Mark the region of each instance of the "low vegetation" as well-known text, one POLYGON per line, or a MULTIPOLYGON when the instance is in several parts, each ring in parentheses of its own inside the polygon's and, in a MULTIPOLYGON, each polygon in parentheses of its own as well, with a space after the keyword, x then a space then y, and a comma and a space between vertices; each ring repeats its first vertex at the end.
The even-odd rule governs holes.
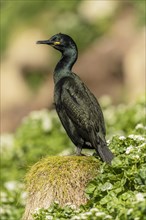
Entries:
MULTIPOLYGON (((34 220, 61 219, 88 219, 86 220, 95 219, 117 219, 127 220, 133 219, 142 220, 146 219, 146 210, 145 206, 146 202, 146 133, 144 109, 145 101, 143 97, 135 103, 127 105, 122 104, 117 106, 112 105, 109 98, 103 97, 100 102, 103 108, 107 127, 107 141, 110 148, 115 156, 111 166, 104 163, 100 162, 100 170, 98 176, 89 183, 86 189, 86 195, 89 200, 87 204, 79 208, 67 203, 65 207, 60 207, 57 201, 46 209, 37 209, 33 214, 34 220)), ((1 220, 9 219, 14 220, 19 220, 24 212, 26 194, 24 184, 24 179, 26 172, 30 166, 46 155, 65 155, 73 152, 74 148, 64 131, 54 111, 41 110, 43 111, 31 112, 29 116, 24 119, 21 125, 14 135, 3 135, 1 138, 1 166, 2 170, 1 181, 2 190, 1 197, 1 220)))

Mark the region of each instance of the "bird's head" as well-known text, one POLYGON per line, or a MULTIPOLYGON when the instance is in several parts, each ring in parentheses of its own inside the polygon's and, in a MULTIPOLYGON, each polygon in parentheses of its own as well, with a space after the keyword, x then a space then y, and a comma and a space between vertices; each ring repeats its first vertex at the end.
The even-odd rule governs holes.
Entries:
POLYGON ((51 39, 38 41, 35 43, 40 44, 46 44, 51 46, 63 53, 63 54, 70 50, 76 50, 77 52, 77 47, 75 43, 71 37, 65 34, 60 33, 55 35, 54 35, 50 38, 51 39))

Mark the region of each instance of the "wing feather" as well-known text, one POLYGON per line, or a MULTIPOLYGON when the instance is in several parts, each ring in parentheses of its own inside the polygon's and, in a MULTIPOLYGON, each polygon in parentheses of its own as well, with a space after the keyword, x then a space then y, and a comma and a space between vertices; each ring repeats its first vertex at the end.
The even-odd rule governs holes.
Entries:
POLYGON ((73 81, 75 80, 69 80, 63 86, 61 97, 61 102, 67 114, 76 125, 77 126, 80 128, 85 129, 89 129, 93 123, 93 118, 94 112, 91 106, 92 104, 91 100, 90 99, 87 95, 83 86, 82 84, 78 85, 73 81))

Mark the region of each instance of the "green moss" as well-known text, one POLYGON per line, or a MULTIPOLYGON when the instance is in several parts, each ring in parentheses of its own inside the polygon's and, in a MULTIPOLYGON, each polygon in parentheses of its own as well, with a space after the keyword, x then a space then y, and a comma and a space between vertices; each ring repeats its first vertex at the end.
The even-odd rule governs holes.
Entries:
POLYGON ((29 191, 36 190, 41 190, 41 186, 45 185, 45 183, 49 181, 52 183, 55 181, 55 184, 60 184, 62 178, 67 178, 71 177, 72 172, 75 176, 76 174, 76 178, 85 178, 86 173, 90 179, 96 174, 97 174, 98 168, 99 168, 98 161, 95 157, 77 156, 63 156, 65 157, 57 156, 50 156, 42 159, 34 165, 32 166, 29 172, 26 177, 27 186, 29 191), (84 174, 84 176, 81 175, 84 174))
POLYGON ((63 205, 67 202, 72 202, 76 204, 75 198, 78 197, 80 200, 79 194, 81 194, 81 200, 86 201, 84 194, 85 188, 89 181, 95 177, 98 173, 99 167, 99 161, 95 157, 89 156, 51 156, 42 159, 34 165, 32 166, 26 177, 27 190, 31 196, 40 192, 43 197, 45 197, 44 194, 49 192, 49 197, 51 194, 52 201, 55 200, 59 201, 59 203, 63 205))

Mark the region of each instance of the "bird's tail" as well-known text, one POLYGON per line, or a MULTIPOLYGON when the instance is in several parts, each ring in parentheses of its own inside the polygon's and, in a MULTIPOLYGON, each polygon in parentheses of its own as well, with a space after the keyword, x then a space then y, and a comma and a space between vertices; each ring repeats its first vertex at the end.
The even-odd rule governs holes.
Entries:
POLYGON ((111 162, 114 157, 114 155, 113 154, 107 146, 106 143, 100 143, 97 148, 98 153, 103 161, 107 163, 111 164, 111 162))
POLYGON ((98 155, 101 157, 102 161, 106 162, 107 163, 111 164, 111 162, 114 157, 113 153, 112 153, 108 147, 104 138, 100 139, 102 138, 98 137, 99 138, 95 137, 95 136, 93 132, 91 136, 93 137, 91 139, 93 140, 91 141, 98 155))

